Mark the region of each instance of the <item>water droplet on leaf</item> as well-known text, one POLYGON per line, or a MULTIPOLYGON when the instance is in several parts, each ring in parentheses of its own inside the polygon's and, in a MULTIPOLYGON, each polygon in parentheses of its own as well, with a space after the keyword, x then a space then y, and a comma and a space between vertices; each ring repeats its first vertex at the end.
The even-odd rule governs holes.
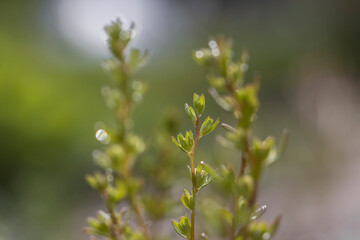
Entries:
POLYGON ((262 238, 265 240, 269 240, 271 236, 270 233, 267 232, 263 234, 262 238))
POLYGON ((211 52, 213 56, 217 57, 218 56, 220 55, 220 52, 218 48, 213 48, 211 52))
POLYGON ((212 48, 212 49, 217 47, 217 45, 216 41, 212 40, 210 41, 209 42, 209 47, 212 48))
POLYGON ((139 81, 134 81, 132 84, 133 89, 136 91, 140 91, 142 87, 142 83, 139 81))
POLYGON ((196 50, 195 56, 200 59, 204 56, 204 55, 203 51, 199 50, 197 52, 196 50))
POLYGON ((133 39, 135 38, 137 33, 136 32, 135 30, 131 30, 130 33, 130 38, 133 39))
POLYGON ((132 95, 133 100, 138 103, 142 101, 143 98, 141 93, 139 92, 134 92, 132 95))
POLYGON ((105 143, 108 138, 108 134, 104 129, 101 129, 97 130, 97 131, 95 135, 96 139, 103 143, 105 143))
POLYGON ((244 72, 248 70, 248 65, 244 63, 240 65, 240 69, 243 73, 244 72))

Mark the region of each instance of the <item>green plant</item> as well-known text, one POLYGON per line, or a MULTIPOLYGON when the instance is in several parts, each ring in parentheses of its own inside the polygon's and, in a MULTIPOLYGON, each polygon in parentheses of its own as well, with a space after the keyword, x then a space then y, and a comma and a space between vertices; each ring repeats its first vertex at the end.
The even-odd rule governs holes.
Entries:
MULTIPOLYGON (((259 82, 256 78, 252 84, 244 84, 244 75, 247 70, 248 55, 244 52, 238 62, 234 62, 231 41, 221 36, 209 42, 209 48, 194 51, 194 57, 197 62, 208 67, 209 71, 208 78, 212 87, 209 92, 218 104, 224 109, 233 113, 238 124, 234 127, 224 123, 223 127, 227 132, 226 136, 217 138, 222 145, 239 150, 241 154, 239 171, 236 175, 233 165, 222 166, 215 170, 203 161, 195 161, 195 154, 200 139, 214 130, 219 121, 208 117, 200 124, 200 120, 205 108, 205 95, 193 94, 193 108, 185 103, 185 112, 195 128, 195 134, 190 130, 183 135, 179 133, 176 139, 172 137, 173 143, 189 157, 189 169, 191 184, 191 191, 184 190, 181 201, 191 214, 180 217, 179 221, 171 220, 174 229, 184 239, 197 240, 195 227, 210 220, 221 229, 220 234, 212 233, 200 235, 201 239, 211 239, 250 240, 267 240, 272 238, 281 218, 277 218, 272 224, 254 221, 264 213, 266 206, 257 204, 258 184, 264 167, 276 161, 284 149, 286 137, 285 133, 277 148, 273 138, 269 137, 262 141, 253 136, 251 128, 259 105, 258 96, 259 82), (200 190, 215 180, 221 191, 209 192, 214 198, 217 194, 225 197, 221 207, 206 209, 213 216, 200 218, 196 216, 198 202, 197 195, 200 190)), ((174 239, 159 232, 157 227, 155 231, 150 231, 149 219, 153 225, 168 217, 176 205, 172 199, 171 189, 179 177, 176 168, 184 165, 183 159, 177 163, 177 154, 169 147, 170 137, 178 128, 179 120, 176 114, 166 117, 161 130, 157 131, 152 142, 153 150, 146 153, 151 156, 146 158, 142 166, 137 160, 146 148, 144 141, 134 133, 132 113, 136 105, 141 102, 145 87, 142 82, 134 80, 133 74, 145 63, 147 52, 142 55, 138 49, 130 49, 128 55, 125 54, 128 45, 133 37, 134 25, 125 30, 121 22, 118 20, 105 27, 108 38, 108 46, 114 57, 105 61, 103 65, 113 81, 112 87, 106 87, 102 90, 107 106, 115 114, 116 124, 113 128, 104 126, 97 130, 96 138, 105 145, 104 149, 94 151, 94 161, 102 170, 86 177, 89 184, 100 193, 106 207, 106 211, 99 211, 96 218, 88 218, 89 227, 85 228, 85 232, 91 235, 113 240, 127 240, 174 239), (135 162, 140 169, 146 182, 133 174, 135 162), (129 209, 118 209, 119 205, 126 205, 129 209)))
POLYGON ((268 137, 262 141, 252 135, 251 126, 255 118, 259 105, 258 95, 259 85, 259 80, 256 76, 253 82, 249 84, 245 84, 244 74, 248 69, 248 56, 245 51, 237 62, 233 60, 232 40, 219 36, 215 39, 210 40, 209 47, 194 51, 193 56, 196 62, 209 68, 207 77, 211 85, 209 92, 215 100, 224 110, 232 112, 237 122, 236 126, 234 127, 224 123, 222 125, 227 132, 226 138, 222 137, 218 138, 220 143, 225 146, 237 149, 241 154, 239 170, 237 174, 231 165, 223 166, 217 171, 213 170, 210 166, 203 164, 203 168, 207 170, 217 181, 221 186, 226 195, 232 198, 232 203, 230 208, 222 208, 222 214, 228 225, 225 235, 231 240, 268 240, 273 236, 278 226, 280 220, 280 216, 270 225, 264 222, 259 223, 254 221, 265 212, 266 206, 260 205, 256 203, 259 181, 264 168, 278 159, 283 151, 285 146, 287 135, 285 130, 278 147, 275 146, 275 141, 273 137, 268 137))
POLYGON ((105 127, 99 129, 96 133, 96 138, 106 145, 104 151, 96 150, 94 154, 95 163, 105 171, 97 172, 91 175, 86 176, 86 180, 94 189, 98 190, 104 201, 107 209, 106 212, 102 211, 98 213, 97 218, 90 218, 88 222, 90 226, 84 230, 89 234, 106 237, 113 240, 128 239, 151 239, 145 219, 142 200, 139 193, 142 184, 140 180, 132 175, 132 169, 138 157, 145 149, 145 145, 141 138, 134 134, 133 129, 132 113, 134 108, 141 100, 144 89, 144 85, 139 81, 134 81, 133 75, 141 66, 145 61, 147 53, 142 54, 138 49, 131 49, 128 56, 125 55, 125 51, 134 34, 134 25, 132 24, 129 30, 124 29, 122 22, 119 19, 106 26, 105 30, 108 36, 107 44, 114 57, 103 62, 103 66, 105 70, 110 76, 113 82, 112 87, 104 87, 102 91, 108 108, 113 112, 116 118, 116 126, 112 129, 105 127), (117 206, 122 201, 126 201, 133 212, 140 231, 130 224, 130 220, 131 216, 125 211, 118 211, 117 206))
POLYGON ((189 169, 192 186, 191 194, 186 190, 184 190, 184 194, 181 198, 183 205, 191 211, 191 221, 189 220, 188 215, 182 216, 179 220, 179 222, 172 220, 173 226, 177 233, 184 238, 195 240, 195 222, 196 200, 198 191, 209 184, 213 179, 207 171, 203 168, 201 163, 195 169, 195 152, 200 138, 208 134, 214 130, 218 123, 219 119, 215 121, 208 116, 201 125, 199 121, 205 107, 205 98, 203 94, 200 96, 195 93, 193 97, 193 105, 195 110, 187 104, 185 104, 185 110, 188 117, 195 127, 196 132, 195 135, 195 140, 191 130, 186 132, 184 137, 180 132, 177 137, 177 141, 173 136, 172 140, 176 146, 187 154, 190 160, 190 165, 189 169))

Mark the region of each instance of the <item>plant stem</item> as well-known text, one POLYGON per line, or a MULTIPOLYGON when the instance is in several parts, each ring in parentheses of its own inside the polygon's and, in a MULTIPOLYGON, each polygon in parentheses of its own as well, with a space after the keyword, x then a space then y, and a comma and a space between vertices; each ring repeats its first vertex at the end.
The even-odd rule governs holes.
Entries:
POLYGON ((196 198, 198 190, 196 185, 196 181, 195 162, 195 153, 198 142, 201 136, 200 134, 199 127, 199 116, 197 116, 197 119, 195 124, 196 130, 196 137, 190 153, 189 155, 191 164, 191 174, 192 184, 192 188, 193 204, 194 202, 193 208, 191 212, 191 240, 195 240, 195 216, 196 202, 196 198))
MULTIPOLYGON (((248 138, 246 132, 244 137, 245 139, 245 148, 241 155, 241 160, 240 169, 238 177, 239 178, 243 177, 245 174, 246 165, 247 161, 246 160, 249 155, 248 138)), ((234 217, 230 231, 229 239, 232 240, 234 240, 236 236, 236 228, 237 222, 236 224, 237 218, 238 217, 234 217)), ((236 193, 234 196, 233 200, 233 204, 232 209, 233 216, 236 216, 236 214, 238 210, 238 203, 240 196, 236 193)), ((245 226, 243 227, 247 229, 247 227, 245 226)), ((244 236, 244 240, 246 239, 244 236)))
POLYGON ((119 236, 121 235, 121 229, 120 229, 114 208, 115 207, 110 204, 112 203, 109 203, 107 195, 104 191, 102 194, 102 195, 106 203, 107 208, 109 215, 110 213, 111 222, 110 233, 111 237, 115 240, 119 240, 119 236))
MULTIPOLYGON (((247 159, 249 155, 248 135, 246 131, 245 132, 245 137, 244 135, 245 144, 244 142, 245 148, 241 154, 241 159, 240 168, 238 176, 238 178, 240 178, 244 176, 247 163, 247 159)), ((239 112, 241 111, 241 107, 239 103, 236 99, 236 86, 228 80, 227 81, 227 87, 233 99, 234 108, 234 112, 239 112)), ((234 240, 235 238, 238 234, 236 234, 236 228, 237 222, 236 224, 237 219, 238 218, 234 217, 230 231, 229 239, 234 240)), ((232 210, 233 216, 235 215, 238 210, 238 203, 240 196, 237 194, 234 195, 232 210)), ((244 226, 244 239, 242 240, 246 240, 247 236, 247 226, 244 226)), ((252 196, 250 202, 251 206, 255 200, 256 199, 252 200, 253 198, 252 196)), ((254 197, 254 192, 253 195, 254 197)))
POLYGON ((144 217, 139 206, 139 205, 134 197, 131 197, 131 204, 134 210, 136 217, 137 221, 141 228, 143 233, 146 240, 151 240, 151 237, 148 231, 148 229, 145 223, 144 217))
MULTIPOLYGON (((239 171, 238 178, 240 178, 244 176, 247 162, 247 158, 249 154, 248 137, 247 132, 245 132, 245 137, 244 135, 245 143, 245 149, 242 151, 241 156, 240 170, 239 171)), ((234 109, 234 113, 239 112, 241 111, 241 107, 239 103, 236 99, 236 86, 226 78, 226 74, 224 75, 227 80, 227 84, 226 85, 233 99, 234 109)), ((236 232, 236 228, 237 222, 236 224, 237 218, 235 217, 233 219, 232 225, 230 229, 230 233, 229 238, 230 240, 234 240, 237 235, 236 232)), ((232 210, 233 216, 235 216, 238 209, 238 203, 240 196, 237 194, 235 194, 233 200, 232 210)), ((246 238, 243 239, 246 240, 246 238)))
MULTIPOLYGON (((234 216, 230 230, 229 238, 230 240, 234 240, 235 239, 236 225, 236 221, 234 216)), ((238 210, 238 197, 236 194, 233 198, 233 205, 232 207, 233 217, 234 215, 238 210)))
MULTIPOLYGON (((139 205, 139 201, 136 198, 136 197, 130 189, 128 189, 129 194, 130 192, 129 199, 129 203, 130 205, 133 209, 135 213, 137 223, 138 223, 141 229, 146 240, 151 240, 151 237, 148 231, 143 214, 139 205)), ((129 188, 129 180, 132 179, 132 173, 130 167, 127 167, 125 171, 124 178, 124 180, 127 184, 129 188)), ((128 162, 129 160, 125 161, 128 162)))
MULTIPOLYGON (((127 134, 126 129, 125 122, 131 119, 132 107, 132 100, 129 94, 128 95, 126 101, 125 107, 118 109, 119 115, 119 119, 118 124, 120 125, 119 129, 122 131, 119 134, 119 140, 122 142, 126 140, 127 134)), ((147 228, 143 214, 139 205, 139 202, 136 197, 130 189, 129 192, 130 193, 129 200, 129 204, 133 209, 136 217, 136 221, 140 227, 143 234, 146 240, 151 240, 151 237, 147 228)), ((127 155, 124 168, 125 169, 119 170, 120 176, 123 172, 123 178, 129 187, 129 182, 132 178, 132 170, 130 164, 131 159, 127 155)), ((123 90, 125 91, 127 86, 123 86, 123 90)))

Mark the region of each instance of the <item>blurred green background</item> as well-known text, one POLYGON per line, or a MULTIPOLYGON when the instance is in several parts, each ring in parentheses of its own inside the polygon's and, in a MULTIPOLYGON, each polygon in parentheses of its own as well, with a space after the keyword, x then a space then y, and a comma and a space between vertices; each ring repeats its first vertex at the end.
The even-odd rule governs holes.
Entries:
MULTIPOLYGON (((199 93, 208 91, 204 71, 191 60, 191 51, 206 45, 210 36, 221 33, 233 38, 237 55, 245 47, 250 53, 249 80, 254 72, 261 72, 262 80, 260 113, 255 125, 256 133, 262 137, 273 134, 278 138, 283 127, 291 129, 291 138, 286 154, 280 162, 268 169, 262 181, 260 199, 268 205, 267 219, 273 219, 278 213, 282 214, 282 224, 276 239, 309 240, 359 240, 360 208, 360 158, 360 110, 359 106, 360 46, 360 1, 312 0, 277 1, 263 0, 243 1, 126 0, 0 0, 0 140, 0 240, 88 239, 81 231, 87 216, 92 215, 102 206, 98 196, 84 181, 84 175, 95 168, 91 156, 93 149, 101 147, 94 137, 94 125, 97 121, 112 122, 111 115, 106 109, 100 93, 101 87, 110 82, 100 67, 101 60, 108 56, 104 43, 102 27, 120 15, 138 24, 137 38, 133 46, 151 49, 151 60, 138 77, 148 83, 149 88, 144 101, 135 112, 136 131, 148 139, 155 131, 164 107, 182 108, 185 101, 190 101, 194 91, 199 93)), ((207 94, 207 113, 212 116, 222 115, 224 121, 231 118, 218 107, 207 94)), ((202 151, 209 155, 210 148, 203 144, 202 151)), ((224 133, 219 127, 215 134, 224 133)))

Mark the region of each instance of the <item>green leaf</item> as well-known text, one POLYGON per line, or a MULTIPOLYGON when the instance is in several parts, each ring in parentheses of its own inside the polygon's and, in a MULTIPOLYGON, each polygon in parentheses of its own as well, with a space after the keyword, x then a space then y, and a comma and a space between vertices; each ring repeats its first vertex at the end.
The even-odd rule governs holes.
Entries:
POLYGON ((231 212, 227 209, 224 208, 220 210, 221 215, 225 221, 229 226, 232 224, 233 220, 233 216, 231 212))
POLYGON ((190 146, 190 150, 191 149, 194 143, 194 140, 192 131, 186 131, 186 137, 185 135, 187 145, 190 146))
POLYGON ((121 83, 122 85, 126 79, 125 73, 123 72, 120 64, 119 61, 118 61, 114 59, 107 59, 103 61, 102 66, 105 72, 108 73, 112 80, 116 83, 121 83))
POLYGON ((142 185, 142 181, 140 179, 136 178, 132 178, 128 180, 127 184, 127 188, 126 190, 130 196, 133 195, 137 195, 142 185))
POLYGON ((217 119, 215 124, 213 119, 209 117, 207 117, 203 123, 200 129, 200 134, 203 136, 207 134, 208 134, 213 131, 219 122, 219 119, 217 119))
POLYGON ((185 110, 188 117, 192 122, 195 125, 197 121, 197 117, 195 112, 194 109, 187 104, 185 104, 185 110))
POLYGON ((181 133, 179 133, 177 138, 178 140, 179 145, 187 152, 190 152, 191 151, 192 145, 190 145, 191 141, 190 138, 192 134, 188 133, 185 135, 188 137, 184 137, 181 133))
POLYGON ((200 163, 203 168, 213 177, 216 179, 220 179, 220 177, 216 171, 210 166, 202 161, 200 163))
POLYGON ((222 123, 221 126, 226 130, 231 133, 235 133, 238 132, 235 128, 225 123, 222 123))
POLYGON ((222 91, 226 90, 226 82, 225 78, 220 76, 216 76, 209 74, 207 77, 211 86, 215 88, 214 90, 216 89, 220 91, 222 91))
POLYGON ((129 59, 129 63, 130 67, 135 68, 136 68, 140 61, 140 56, 141 58, 140 51, 141 50, 133 48, 130 50, 129 59))
POLYGON ((176 220, 171 220, 171 222, 176 232, 182 237, 186 239, 190 239, 191 237, 191 224, 187 214, 184 216, 180 217, 179 222, 175 221, 176 220))
POLYGON ((194 206, 193 198, 188 191, 184 189, 184 193, 181 197, 182 202, 184 206, 190 210, 193 210, 194 206))
POLYGON ((264 165, 267 166, 275 162, 281 158, 285 150, 288 140, 288 134, 289 134, 287 129, 284 129, 281 137, 277 149, 275 146, 271 148, 269 153, 267 157, 264 161, 264 165))
POLYGON ((106 32, 108 36, 108 40, 107 41, 110 49, 114 56, 120 60, 121 61, 123 61, 123 52, 124 50, 127 46, 132 37, 132 29, 128 30, 123 29, 123 24, 118 18, 117 20, 106 26, 105 27, 105 32, 106 32))
POLYGON ((187 152, 185 149, 180 146, 180 145, 172 135, 172 140, 175 145, 181 150, 185 152, 187 152))
POLYGON ((116 185, 115 187, 111 186, 106 187, 106 191, 108 195, 108 201, 113 204, 115 204, 119 202, 124 198, 126 197, 127 193, 127 187, 123 181, 116 181, 116 185))
POLYGON ((251 238, 251 239, 258 240, 269 240, 271 237, 272 236, 271 229, 266 223, 267 222, 252 222, 249 226, 249 234, 251 238))
POLYGON ((199 101, 200 97, 198 94, 194 93, 193 98, 193 105, 195 108, 196 111, 196 107, 199 101))
POLYGON ((179 133, 177 138, 178 142, 182 148, 183 148, 187 151, 188 151, 187 147, 187 143, 185 137, 180 133, 179 133))
POLYGON ((199 190, 204 187, 211 183, 214 178, 204 169, 203 169, 201 164, 199 164, 197 168, 195 170, 196 188, 199 190))
POLYGON ((225 166, 223 164, 219 170, 219 173, 218 173, 220 177, 219 180, 218 180, 221 186, 223 191, 227 194, 231 195, 236 193, 238 191, 235 179, 235 173, 231 165, 225 166))
POLYGON ((99 212, 98 210, 96 217, 97 215, 97 219, 101 222, 105 223, 106 225, 110 225, 111 223, 111 219, 109 214, 101 210, 99 212))
POLYGON ((266 205, 262 205, 256 204, 254 207, 254 209, 251 214, 250 216, 250 220, 255 220, 259 218, 259 217, 265 213, 267 207, 266 205))
POLYGON ((238 202, 238 207, 235 217, 234 215, 236 223, 241 224, 243 224, 249 221, 251 210, 250 210, 248 202, 243 198, 241 197, 238 202))
POLYGON ((253 178, 249 175, 246 175, 242 177, 237 179, 236 184, 238 192, 241 195, 246 199, 249 199, 251 196, 254 190, 254 182, 253 178))
POLYGON ((96 172, 92 175, 86 175, 86 180, 90 186, 97 190, 102 191, 107 187, 108 183, 106 177, 106 176, 99 172, 96 172))
POLYGON ((236 130, 237 131, 227 133, 226 137, 228 141, 230 141, 232 146, 235 148, 241 150, 239 151, 244 151, 246 147, 247 137, 244 131, 240 128, 236 130))
POLYGON ((271 152, 271 150, 276 151, 275 147, 274 146, 274 140, 272 137, 268 137, 263 141, 261 141, 257 139, 254 140, 252 146, 250 150, 250 157, 252 160, 252 165, 251 174, 255 180, 255 181, 258 180, 261 174, 264 165, 266 165, 266 160, 271 152))
POLYGON ((193 103, 194 107, 200 117, 203 112, 205 107, 205 97, 202 93, 201 95, 202 96, 200 96, 195 93, 194 94, 193 99, 193 103))
POLYGON ((130 50, 129 59, 129 65, 131 68, 131 69, 135 70, 142 66, 146 61, 148 56, 148 52, 147 49, 141 56, 141 53, 139 49, 134 49, 134 48, 130 50))
POLYGON ((264 141, 254 140, 253 145, 251 151, 252 156, 259 161, 261 161, 265 160, 268 156, 271 150, 274 146, 275 142, 273 137, 267 137, 264 141))
POLYGON ((92 228, 86 228, 86 233, 94 235, 102 236, 107 237, 109 236, 109 228, 105 223, 101 222, 98 220, 94 218, 88 218, 87 221, 89 225, 92 228))
POLYGON ((173 136, 172 139, 172 140, 177 147, 183 151, 187 153, 189 153, 191 150, 194 143, 193 135, 192 131, 186 131, 185 138, 180 132, 177 137, 177 142, 176 140, 173 136))
POLYGON ((241 113, 239 117, 239 126, 245 128, 245 129, 249 128, 254 118, 259 104, 257 95, 258 93, 258 84, 253 84, 246 87, 242 88, 236 91, 236 97, 241 109, 241 113))
POLYGON ((222 108, 227 111, 231 111, 232 110, 232 106, 231 103, 224 98, 220 96, 220 95, 215 88, 209 88, 208 92, 214 99, 218 105, 222 108))
POLYGON ((91 175, 86 175, 85 178, 88 183, 92 188, 97 189, 98 189, 98 183, 95 177, 91 175))
POLYGON ((97 218, 88 218, 87 221, 90 227, 91 228, 86 228, 86 232, 90 234, 102 236, 109 237, 109 231, 111 223, 111 220, 109 214, 108 214, 103 211, 99 211, 97 215, 97 218))

